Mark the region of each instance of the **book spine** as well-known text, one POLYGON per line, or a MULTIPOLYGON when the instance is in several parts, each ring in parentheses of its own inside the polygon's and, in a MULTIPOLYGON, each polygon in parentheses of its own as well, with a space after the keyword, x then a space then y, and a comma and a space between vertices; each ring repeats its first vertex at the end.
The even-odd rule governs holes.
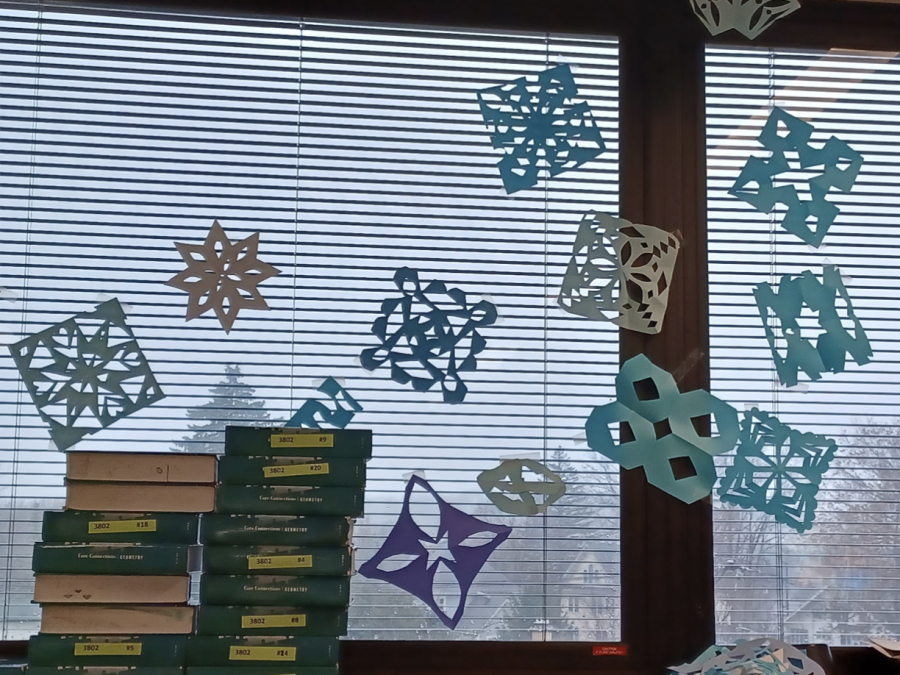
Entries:
POLYGON ((279 456, 308 456, 312 455, 330 458, 345 457, 368 459, 372 457, 372 430, 319 430, 270 427, 254 427, 226 426, 225 435, 225 456, 254 456, 274 455, 279 456))
POLYGON ((247 575, 217 575, 203 574, 200 581, 200 604, 216 605, 277 606, 336 607, 347 607, 350 599, 350 583, 348 577, 314 577, 247 575))
MULTIPOLYGON (((327 667, 268 666, 229 666, 226 675, 339 675, 339 670, 337 666, 327 667)), ((222 667, 216 666, 192 666, 186 669, 185 675, 223 675, 222 667)))
POLYGON ((200 528, 200 540, 202 544, 223 545, 252 545, 281 544, 291 546, 343 546, 349 544, 352 528, 352 524, 349 518, 339 516, 310 518, 289 516, 214 514, 203 515, 200 528))
POLYGON ((132 667, 115 665, 117 666, 29 666, 27 672, 31 675, 184 675, 184 668, 180 667, 150 666, 140 666, 132 667))
POLYGON ((217 513, 262 515, 333 516, 362 517, 363 513, 364 499, 363 488, 335 487, 252 486, 219 485, 216 492, 216 509, 217 513))
POLYGON ((71 511, 55 512, 44 512, 42 532, 43 542, 128 543, 196 544, 198 540, 199 518, 198 514, 156 513, 120 513, 71 511))
POLYGON ((206 546, 203 553, 203 571, 212 574, 287 574, 301 576, 346 576, 353 573, 353 557, 351 548, 327 548, 272 546, 206 546))
POLYGON ((197 633, 201 635, 287 635, 310 636, 338 636, 347 634, 348 616, 346 608, 256 607, 244 607, 201 605, 197 611, 197 633))
POLYGON ((192 633, 194 622, 194 607, 185 606, 149 605, 52 604, 43 604, 42 608, 41 633, 51 634, 96 633, 109 635, 120 634, 149 634, 186 635, 192 633))
POLYGON ((188 573, 188 547, 176 545, 79 545, 38 543, 33 546, 32 570, 38 574, 90 574, 183 575, 188 573))
POLYGON ((221 484, 240 485, 284 485, 307 486, 337 486, 360 487, 365 486, 366 472, 365 460, 349 458, 332 458, 316 456, 300 457, 266 456, 260 457, 225 456, 219 462, 219 480, 221 484))
POLYGON ((159 635, 116 636, 86 635, 82 636, 38 634, 29 639, 28 658, 29 671, 33 666, 100 666, 104 665, 127 666, 166 666, 183 667, 185 663, 187 636, 159 635))
POLYGON ((189 636, 186 661, 188 666, 234 666, 252 665, 337 666, 339 655, 339 643, 337 638, 327 637, 291 637, 189 636))

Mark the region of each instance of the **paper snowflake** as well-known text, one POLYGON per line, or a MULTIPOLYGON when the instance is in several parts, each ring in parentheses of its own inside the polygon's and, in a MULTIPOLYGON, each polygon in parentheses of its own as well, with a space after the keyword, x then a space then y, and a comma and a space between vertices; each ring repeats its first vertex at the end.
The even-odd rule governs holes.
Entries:
POLYGON ((230 331, 241 309, 269 310, 268 305, 258 289, 260 283, 281 273, 275 267, 258 259, 259 232, 255 233, 243 240, 232 244, 219 223, 215 220, 204 243, 199 245, 180 243, 174 244, 188 267, 170 279, 166 284, 189 293, 186 320, 190 321, 211 310, 215 313, 226 333, 230 331))
POLYGON ((783 275, 777 291, 769 283, 761 283, 754 288, 754 294, 781 385, 788 387, 797 385, 799 372, 803 371, 811 380, 819 380, 824 372, 839 373, 845 371, 848 354, 859 366, 868 363, 873 354, 868 338, 854 311, 851 300, 838 269, 833 266, 825 266, 821 282, 809 269, 798 276, 783 275), (804 308, 814 313, 818 331, 803 317, 804 308), (815 345, 810 338, 810 333, 815 333, 815 345), (854 329, 851 335, 844 321, 854 329), (843 308, 843 318, 838 310, 839 303, 843 308), (771 318, 777 319, 778 325, 773 325, 771 318), (779 349, 783 343, 784 353, 779 349))
POLYGON ((575 102, 578 92, 570 67, 564 64, 542 71, 536 78, 521 77, 510 82, 480 91, 478 97, 482 115, 489 130, 493 147, 504 150, 505 155, 498 164, 505 189, 510 194, 537 185, 540 169, 546 169, 551 177, 576 168, 602 154, 606 147, 587 102, 575 102))
POLYGON ((42 419, 49 425, 51 438, 59 449, 64 450, 79 442, 85 435, 92 434, 131 414, 165 397, 156 381, 131 329, 126 323, 124 311, 118 301, 114 299, 98 305, 93 312, 81 313, 10 346, 11 354, 42 419))
POLYGON ((690 0, 693 9, 712 35, 717 35, 733 28, 751 40, 756 38, 777 20, 801 8, 799 0, 690 0))
POLYGON ((737 412, 734 408, 704 390, 681 393, 672 375, 654 365, 645 355, 637 355, 623 365, 616 379, 617 401, 594 409, 587 421, 585 428, 588 446, 627 469, 643 468, 649 483, 687 503, 692 503, 710 494, 717 477, 712 457, 734 449, 738 436, 737 412), (713 437, 701 437, 694 425, 694 421, 710 415, 714 418, 719 435, 713 437), (612 428, 617 424, 627 426, 634 438, 615 443, 612 428))
POLYGON ((558 303, 565 311, 594 320, 606 320, 628 329, 649 334, 661 333, 670 288, 680 243, 675 236, 652 226, 637 224, 601 213, 591 213, 583 218, 576 236, 571 257, 558 297, 558 303))
POLYGON ((782 227, 808 244, 818 248, 841 210, 826 199, 832 188, 848 193, 855 183, 864 161, 863 157, 846 143, 833 136, 818 150, 809 145, 815 127, 775 106, 758 139, 765 149, 772 153, 768 161, 754 156, 749 159, 729 193, 746 202, 758 210, 770 214, 778 203, 788 207, 781 222, 782 227), (797 152, 800 170, 809 170, 815 167, 823 167, 816 175, 808 180, 809 200, 802 200, 795 185, 788 183, 775 188, 774 179, 781 174, 792 171, 786 152, 797 152), (781 125, 787 129, 786 136, 780 133, 781 125), (810 219, 814 219, 814 230, 810 225, 810 219))
POLYGON ((372 331, 383 345, 361 351, 360 362, 364 368, 371 371, 390 361, 392 379, 401 384, 411 383, 415 391, 426 391, 440 382, 444 402, 462 403, 468 390, 459 374, 477 369, 476 356, 486 348, 486 342, 476 329, 494 324, 498 317, 496 307, 485 298, 470 306, 465 292, 459 289, 448 289, 443 282, 433 281, 423 288, 416 271, 401 267, 394 276, 394 283, 403 294, 400 298, 386 299, 381 306, 382 316, 374 321, 372 331))
POLYGON ((356 414, 364 409, 333 377, 329 377, 316 389, 331 399, 333 407, 331 410, 323 401, 312 399, 306 401, 284 426, 291 428, 321 428, 321 423, 344 430, 356 414), (345 408, 342 402, 348 406, 345 408))
POLYGON ((816 496, 824 474, 828 469, 836 450, 836 442, 819 435, 799 432, 783 424, 773 416, 754 408, 745 412, 741 427, 741 436, 733 465, 727 468, 718 490, 720 501, 770 514, 778 521, 800 532, 811 529, 817 504, 816 496))
POLYGON ((359 568, 360 574, 369 578, 386 581, 422 600, 448 628, 455 629, 464 614, 467 596, 473 582, 495 550, 508 538, 512 531, 509 527, 485 522, 460 510, 443 500, 425 479, 414 475, 407 484, 401 513, 394 527, 373 557, 359 568))
POLYGON ((518 515, 531 516, 547 512, 548 507, 566 495, 566 485, 562 478, 537 461, 526 459, 505 460, 496 468, 484 471, 476 478, 480 488, 494 505, 503 512, 518 515))
POLYGON ((824 669, 796 647, 773 638, 761 638, 740 643, 731 648, 712 647, 692 663, 670 668, 670 673, 677 675, 825 675, 824 669))

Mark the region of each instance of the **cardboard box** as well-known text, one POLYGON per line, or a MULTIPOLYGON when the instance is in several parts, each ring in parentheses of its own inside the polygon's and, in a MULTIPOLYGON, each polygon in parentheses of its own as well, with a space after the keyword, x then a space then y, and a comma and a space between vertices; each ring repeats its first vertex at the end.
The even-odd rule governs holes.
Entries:
POLYGON ((187 637, 177 635, 148 635, 126 636, 90 635, 56 635, 38 634, 29 639, 28 658, 29 671, 35 666, 96 666, 100 665, 129 666, 150 666, 183 667, 186 656, 187 637))
POLYGON ((216 456, 209 454, 116 452, 89 452, 71 451, 66 453, 67 463, 67 479, 84 481, 202 484, 213 485, 216 481, 216 456))
POLYGON ((319 456, 294 457, 290 456, 226 456, 221 458, 218 471, 220 483, 232 485, 275 485, 364 487, 366 478, 366 465, 364 459, 346 458, 331 458, 319 456))
POLYGON ((199 527, 199 515, 190 513, 129 513, 78 511, 69 510, 60 512, 48 511, 43 514, 42 538, 44 542, 136 543, 197 544, 199 527))
POLYGON ((188 602, 190 590, 190 577, 186 575, 182 576, 147 576, 86 574, 82 575, 53 574, 36 576, 34 601, 41 604, 84 603, 117 604, 175 604, 188 602))
POLYGON ((203 571, 212 574, 287 574, 301 576, 348 576, 354 573, 354 558, 352 549, 348 547, 343 548, 274 546, 206 546, 203 550, 203 571))
POLYGON ((313 636, 337 636, 346 635, 348 624, 347 608, 256 607, 201 605, 197 609, 196 629, 199 635, 290 635, 313 636))
POLYGON ((44 604, 42 608, 41 633, 51 634, 98 633, 111 635, 156 634, 177 635, 187 635, 193 631, 194 619, 194 607, 163 605, 105 605, 83 604, 44 604))
POLYGON ((242 636, 190 636, 188 640, 187 657, 187 666, 225 666, 254 664, 259 665, 334 666, 338 663, 339 653, 339 640, 335 637, 306 637, 272 636, 247 637, 242 636))
POLYGON ((348 607, 350 599, 350 577, 303 577, 283 575, 217 575, 203 574, 200 580, 200 604, 214 605, 281 606, 332 607, 348 607))
POLYGON ((364 500, 364 488, 338 487, 253 486, 219 485, 216 491, 216 513, 267 515, 338 516, 359 517, 363 516, 364 500))
POLYGON ((281 544, 291 546, 348 546, 352 536, 352 519, 340 516, 284 516, 228 514, 209 514, 202 517, 200 529, 200 542, 209 545, 238 545, 281 544))
POLYGON ((215 487, 204 485, 178 485, 143 483, 111 483, 72 481, 67 483, 66 509, 86 511, 130 512, 138 513, 157 512, 202 513, 212 511, 215 504, 215 487))
POLYGON ((40 543, 36 543, 33 550, 32 569, 36 574, 99 574, 128 575, 184 575, 188 573, 188 547, 181 545, 110 544, 106 545, 40 543))
POLYGON ((372 430, 329 430, 274 427, 226 426, 225 435, 225 455, 254 456, 319 456, 328 458, 345 457, 368 459, 372 457, 372 430))

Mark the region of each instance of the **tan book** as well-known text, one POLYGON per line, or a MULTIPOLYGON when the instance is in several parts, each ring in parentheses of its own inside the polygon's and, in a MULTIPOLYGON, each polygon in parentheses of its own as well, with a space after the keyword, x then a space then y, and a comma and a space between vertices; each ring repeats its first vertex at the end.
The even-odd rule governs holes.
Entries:
POLYGON ((81 480, 115 482, 182 483, 190 484, 215 484, 217 456, 208 454, 116 452, 81 452, 73 451, 67 453, 67 479, 72 480, 81 480))
POLYGON ((45 604, 42 608, 41 633, 74 635, 97 634, 109 635, 188 634, 192 632, 194 620, 194 608, 189 606, 153 605, 103 605, 45 604))
POLYGON ((189 598, 190 576, 159 576, 54 574, 52 575, 36 575, 34 601, 40 604, 71 603, 118 604, 122 603, 139 604, 169 604, 186 603, 189 598))
POLYGON ((215 503, 215 490, 214 486, 198 485, 167 485, 140 483, 110 483, 79 481, 69 481, 67 487, 66 508, 75 510, 133 512, 170 512, 201 513, 213 511, 215 503))

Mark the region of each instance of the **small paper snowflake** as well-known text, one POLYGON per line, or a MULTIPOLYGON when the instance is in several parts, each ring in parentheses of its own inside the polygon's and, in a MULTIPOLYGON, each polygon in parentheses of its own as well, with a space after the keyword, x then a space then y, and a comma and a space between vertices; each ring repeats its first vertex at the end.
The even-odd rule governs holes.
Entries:
POLYGON ((275 267, 258 259, 259 232, 255 233, 243 240, 232 244, 219 223, 215 220, 203 244, 198 245, 182 243, 174 244, 188 267, 169 280, 166 284, 187 292, 189 296, 186 317, 187 322, 211 310, 215 313, 226 333, 229 333, 241 309, 269 310, 269 306, 257 287, 260 283, 281 273, 275 267))
POLYGON ((385 300, 381 305, 382 316, 375 320, 372 330, 383 346, 362 350, 360 361, 365 370, 373 370, 390 361, 392 379, 401 384, 411 383, 415 391, 426 391, 440 382, 444 402, 462 403, 468 390, 459 373, 477 370, 476 356, 486 348, 486 342, 476 329, 494 324, 498 317, 496 307, 485 298, 470 306, 465 292, 459 289, 448 289, 443 282, 433 281, 423 288, 416 271, 401 267, 394 276, 394 282, 403 296, 385 300))
POLYGON ((745 413, 741 425, 741 435, 733 465, 727 468, 718 490, 720 501, 770 514, 778 521, 800 532, 811 529, 817 504, 816 496, 823 477, 834 457, 837 445, 833 440, 810 433, 802 433, 783 424, 773 416, 754 408, 745 413))
POLYGON ((11 354, 42 419, 49 425, 51 438, 59 449, 64 450, 78 442, 86 435, 92 434, 131 414, 165 397, 156 381, 131 329, 126 323, 124 311, 118 301, 114 299, 98 305, 95 311, 77 315, 10 346, 11 354))
POLYGON ((359 568, 360 575, 370 578, 386 581, 422 600, 448 628, 455 629, 464 614, 468 593, 475 579, 493 553, 511 534, 512 528, 488 523, 466 513, 449 504, 421 477, 413 475, 407 485, 401 513, 394 527, 373 557, 359 568))
POLYGON ((334 409, 329 409, 325 402, 313 399, 308 399, 284 426, 292 428, 321 428, 321 423, 344 430, 357 412, 361 412, 363 408, 338 381, 329 376, 317 389, 331 400, 334 409), (347 407, 342 406, 342 401, 347 407))
POLYGON ((521 77, 508 83, 482 90, 478 95, 482 116, 491 133, 492 147, 506 151, 498 165, 506 192, 510 194, 537 185, 540 169, 546 169, 551 177, 576 168, 602 154, 606 147, 588 104, 574 101, 578 91, 569 65, 563 64, 544 71, 537 76, 536 81, 521 77))

